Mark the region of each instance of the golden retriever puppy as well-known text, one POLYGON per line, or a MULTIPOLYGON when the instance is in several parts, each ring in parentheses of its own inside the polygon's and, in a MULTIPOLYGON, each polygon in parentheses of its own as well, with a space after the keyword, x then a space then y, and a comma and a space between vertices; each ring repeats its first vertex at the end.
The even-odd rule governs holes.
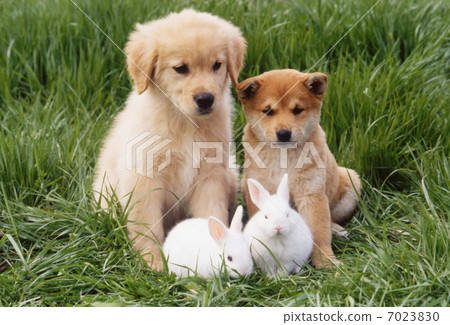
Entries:
POLYGON ((319 124, 322 102, 327 86, 327 76, 321 73, 304 74, 294 70, 273 70, 256 77, 247 79, 239 84, 237 88, 239 97, 244 105, 247 122, 243 138, 246 160, 242 185, 242 190, 251 216, 257 212, 257 208, 251 201, 247 187, 247 178, 256 178, 270 193, 275 193, 278 185, 284 173, 289 173, 289 187, 291 195, 291 203, 306 220, 312 231, 315 243, 312 258, 313 265, 317 267, 330 266, 334 263, 338 263, 331 248, 332 229, 345 235, 344 228, 339 225, 351 218, 356 208, 361 186, 359 176, 355 171, 338 166, 326 143, 325 134, 319 124))
POLYGON ((136 86, 129 96, 124 110, 117 116, 101 150, 93 188, 97 200, 101 200, 102 207, 107 208, 111 198, 117 197, 123 207, 129 203, 132 208, 128 218, 128 233, 135 247, 154 270, 162 270, 162 262, 158 243, 163 244, 165 235, 175 223, 188 216, 203 218, 213 216, 228 224, 229 210, 234 206, 237 184, 236 170, 229 168, 229 143, 231 139, 231 118, 233 111, 233 103, 230 90, 230 80, 235 84, 243 63, 246 50, 246 43, 239 29, 228 22, 213 15, 184 9, 181 13, 173 13, 164 18, 137 26, 125 47, 127 58, 128 71, 136 86))

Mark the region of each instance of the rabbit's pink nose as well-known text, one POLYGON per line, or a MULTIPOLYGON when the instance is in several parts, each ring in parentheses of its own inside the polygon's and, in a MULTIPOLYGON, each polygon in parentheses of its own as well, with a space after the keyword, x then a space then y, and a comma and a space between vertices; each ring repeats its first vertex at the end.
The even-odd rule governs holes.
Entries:
POLYGON ((278 225, 276 227, 275 225, 275 230, 276 230, 279 235, 282 229, 282 226, 278 225))

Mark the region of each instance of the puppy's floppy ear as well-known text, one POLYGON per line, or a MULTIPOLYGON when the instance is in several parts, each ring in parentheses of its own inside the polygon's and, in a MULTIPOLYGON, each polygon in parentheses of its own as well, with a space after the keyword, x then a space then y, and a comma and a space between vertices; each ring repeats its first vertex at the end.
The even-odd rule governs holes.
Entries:
POLYGON ((142 94, 148 87, 150 83, 154 83, 149 79, 153 76, 157 61, 158 56, 154 39, 152 39, 152 25, 150 24, 143 25, 137 24, 136 29, 130 36, 124 50, 127 56, 127 63, 128 71, 135 84, 138 94, 142 94))
POLYGON ((231 25, 228 32, 229 38, 228 42, 227 65, 227 70, 229 74, 231 80, 235 86, 238 84, 237 78, 243 66, 247 47, 246 42, 242 35, 241 31, 236 27, 231 25))
POLYGON ((261 84, 257 79, 253 78, 249 78, 237 85, 237 93, 240 100, 243 101, 249 100, 256 92, 259 88, 260 88, 261 84))
POLYGON ((305 79, 304 77, 303 83, 308 90, 317 97, 317 98, 322 99, 325 94, 325 92, 327 88, 328 80, 326 75, 322 73, 318 72, 314 73, 312 73, 307 75, 305 79))

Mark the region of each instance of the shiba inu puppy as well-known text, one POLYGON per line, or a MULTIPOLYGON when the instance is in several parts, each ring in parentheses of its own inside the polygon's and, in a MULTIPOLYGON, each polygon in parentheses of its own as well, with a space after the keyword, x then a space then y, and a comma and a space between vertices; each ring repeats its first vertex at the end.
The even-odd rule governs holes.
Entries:
POLYGON ((295 70, 286 69, 270 71, 242 82, 237 86, 238 95, 244 106, 247 122, 243 138, 246 162, 242 179, 242 190, 251 218, 258 210, 249 197, 246 179, 253 178, 260 182, 271 194, 275 193, 278 185, 284 173, 289 173, 289 187, 291 204, 306 220, 311 229, 314 241, 312 262, 315 267, 326 267, 339 263, 331 249, 332 229, 336 234, 345 235, 345 229, 340 225, 352 217, 356 208, 361 186, 359 175, 353 170, 338 166, 326 143, 325 133, 319 124, 322 102, 327 86, 327 76, 322 73, 305 74, 295 70))

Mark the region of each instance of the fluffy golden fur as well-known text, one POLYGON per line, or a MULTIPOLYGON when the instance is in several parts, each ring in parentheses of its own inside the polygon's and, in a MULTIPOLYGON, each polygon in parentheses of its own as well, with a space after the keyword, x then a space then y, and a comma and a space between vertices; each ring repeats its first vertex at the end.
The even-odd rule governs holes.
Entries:
POLYGON ((317 267, 329 266, 338 262, 334 255, 331 247, 332 229, 339 233, 344 233, 344 228, 339 225, 351 218, 355 210, 361 186, 358 174, 353 170, 338 166, 326 143, 325 134, 319 124, 322 102, 327 86, 327 76, 321 73, 304 74, 294 70, 273 70, 256 77, 247 79, 238 85, 238 95, 244 106, 247 122, 242 140, 255 149, 262 142, 263 146, 259 148, 258 158, 253 159, 246 149, 246 158, 251 164, 245 167, 241 185, 250 216, 255 214, 257 209, 250 199, 247 188, 247 178, 257 179, 271 194, 275 192, 283 174, 287 172, 289 176, 289 186, 292 204, 306 220, 312 231, 315 244, 311 262, 317 267), (280 132, 285 134, 281 136, 284 141, 280 141, 280 132))
MULTIPOLYGON (((231 140, 231 118, 233 106, 230 90, 230 80, 236 84, 236 79, 242 67, 247 45, 238 28, 215 16, 190 10, 184 10, 161 19, 137 26, 135 31, 131 34, 125 48, 129 73, 135 85, 126 103, 125 109, 117 116, 100 152, 93 192, 104 208, 108 206, 106 200, 116 194, 122 206, 126 205, 127 201, 136 202, 128 217, 129 238, 134 241, 134 246, 153 269, 160 270, 162 266, 160 251, 155 240, 163 244, 165 233, 177 222, 188 215, 198 218, 213 216, 228 224, 229 209, 235 204, 237 177, 235 170, 228 169, 228 147, 231 140), (132 168, 127 168, 127 144, 146 131, 172 141, 164 149, 154 155, 153 164, 144 167, 153 169, 138 173, 137 168, 146 162, 137 155, 132 168), (193 142, 219 142, 223 144, 223 163, 206 163, 202 160, 199 168, 193 167, 193 142), (205 93, 212 95, 215 100, 207 113, 201 112, 195 96, 205 93), (171 163, 159 172, 157 167, 166 159, 166 149, 170 150, 171 163), (188 211, 184 210, 173 194, 179 197, 188 211)), ((202 156, 215 156, 215 150, 201 150, 202 156)))

